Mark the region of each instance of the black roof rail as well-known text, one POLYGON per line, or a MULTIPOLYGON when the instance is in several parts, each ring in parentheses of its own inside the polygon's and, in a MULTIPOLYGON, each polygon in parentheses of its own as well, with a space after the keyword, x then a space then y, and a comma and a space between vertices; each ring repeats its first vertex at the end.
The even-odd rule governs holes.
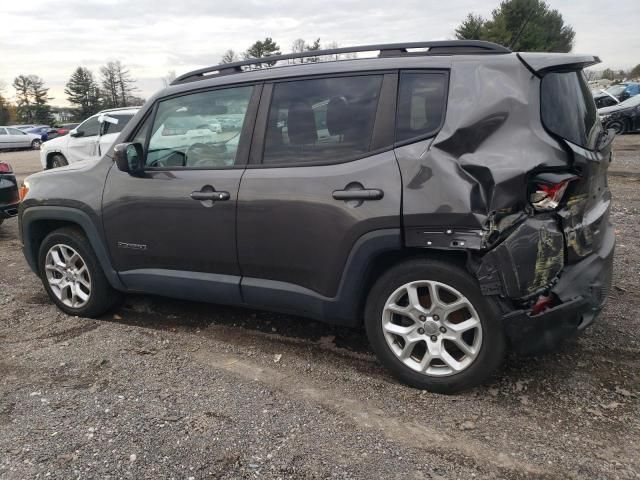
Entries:
POLYGON ((215 74, 222 75, 242 72, 244 67, 254 65, 269 64, 273 65, 277 62, 285 60, 336 55, 342 54, 375 51, 379 51, 379 57, 469 54, 500 54, 511 53, 511 50, 503 46, 490 42, 474 40, 444 40, 438 41, 367 45, 301 52, 250 59, 203 68, 186 73, 176 78, 170 85, 175 85, 200 80, 215 74), (408 51, 411 49, 429 49, 425 51, 408 51))

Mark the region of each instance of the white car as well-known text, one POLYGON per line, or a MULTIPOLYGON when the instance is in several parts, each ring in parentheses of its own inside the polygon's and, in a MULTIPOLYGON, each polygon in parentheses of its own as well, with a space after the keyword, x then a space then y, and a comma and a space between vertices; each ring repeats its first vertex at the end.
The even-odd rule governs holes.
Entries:
POLYGON ((87 119, 66 135, 45 142, 41 148, 41 163, 44 169, 56 168, 85 160, 98 160, 112 146, 118 135, 138 111, 140 107, 127 107, 125 108, 105 110, 87 119))
POLYGON ((40 135, 27 133, 15 127, 10 127, 0 126, 0 150, 4 149, 25 148, 30 148, 37 149, 41 147, 42 143, 40 135))

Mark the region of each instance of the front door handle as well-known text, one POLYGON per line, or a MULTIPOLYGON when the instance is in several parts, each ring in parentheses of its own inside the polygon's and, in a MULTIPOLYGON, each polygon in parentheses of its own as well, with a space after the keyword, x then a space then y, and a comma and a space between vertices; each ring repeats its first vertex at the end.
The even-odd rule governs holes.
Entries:
POLYGON ((344 201, 353 200, 379 200, 383 198, 384 192, 380 189, 355 189, 351 190, 337 190, 333 191, 333 198, 337 200, 346 200, 344 201))
POLYGON ((204 190, 200 191, 195 191, 190 194, 190 196, 193 200, 200 201, 226 201, 230 199, 230 195, 229 192, 223 191, 207 191, 204 190))

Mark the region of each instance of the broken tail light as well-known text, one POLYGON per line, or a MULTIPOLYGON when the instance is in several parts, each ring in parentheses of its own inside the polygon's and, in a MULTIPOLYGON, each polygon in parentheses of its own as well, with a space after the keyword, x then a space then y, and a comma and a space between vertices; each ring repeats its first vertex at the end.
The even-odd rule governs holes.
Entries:
POLYGON ((8 174, 13 172, 11 165, 5 162, 0 162, 0 173, 8 173, 8 174))
POLYGON ((577 176, 570 174, 547 173, 538 175, 533 178, 531 192, 529 196, 530 202, 536 211, 551 211, 556 209, 562 200, 567 189, 571 182, 577 180, 577 176))

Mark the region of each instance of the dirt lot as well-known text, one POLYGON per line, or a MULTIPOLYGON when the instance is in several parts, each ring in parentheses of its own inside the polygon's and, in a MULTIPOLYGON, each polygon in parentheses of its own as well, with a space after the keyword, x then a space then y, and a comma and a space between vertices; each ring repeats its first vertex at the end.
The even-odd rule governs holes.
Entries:
MULTIPOLYGON (((38 279, 28 269, 20 249, 16 220, 7 221, 0 229, 0 478, 354 478, 441 479, 500 478, 640 478, 640 255, 640 176, 610 177, 615 198, 613 216, 618 236, 614 289, 601 319, 578 340, 564 346, 559 352, 538 358, 509 357, 503 370, 486 386, 449 398, 400 386, 374 359, 362 332, 336 328, 298 318, 255 311, 147 297, 128 297, 120 309, 98 321, 66 316, 51 305, 38 279)), ((616 140, 617 155, 611 169, 640 172, 640 135, 629 135, 616 140)), ((21 176, 39 168, 36 152, 0 153, 1 160, 10 160, 21 176)))

